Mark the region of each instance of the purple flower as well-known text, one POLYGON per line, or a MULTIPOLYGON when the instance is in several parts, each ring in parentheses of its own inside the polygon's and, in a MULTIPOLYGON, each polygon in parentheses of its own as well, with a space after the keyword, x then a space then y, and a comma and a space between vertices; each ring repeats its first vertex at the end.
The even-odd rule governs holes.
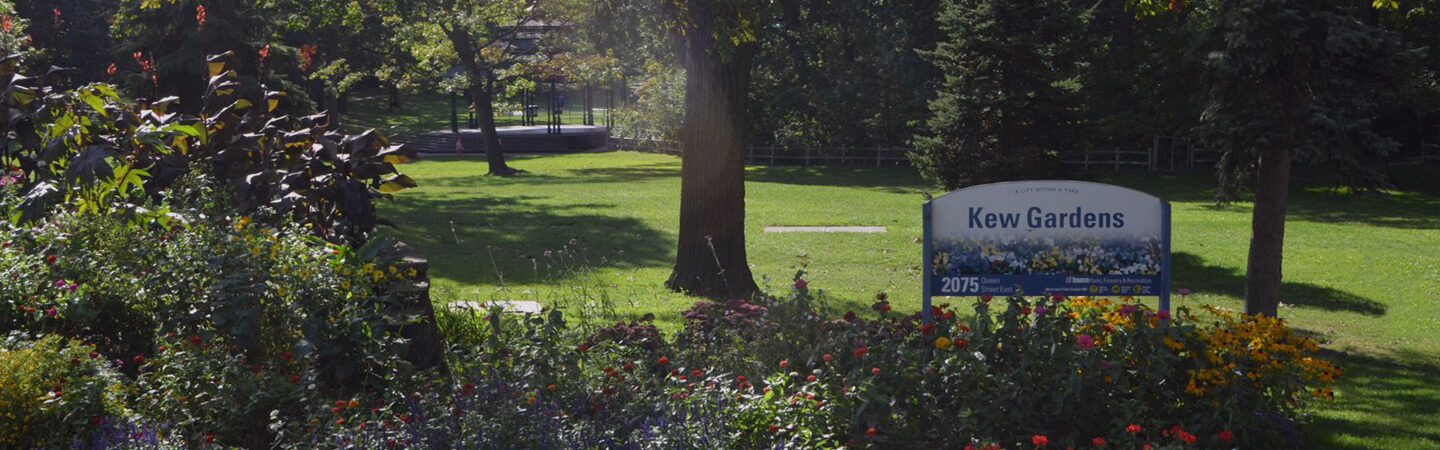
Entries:
POLYGON ((64 288, 67 284, 66 280, 62 278, 56 280, 55 285, 58 288, 64 288))
POLYGON ((1094 348, 1095 344, 1095 340, 1092 336, 1085 334, 1081 334, 1076 336, 1076 342, 1078 346, 1082 349, 1087 350, 1094 348))
POLYGON ((54 318, 56 317, 58 313, 56 309, 57 308, 51 307, 46 312, 46 313, 49 317, 54 318))
POLYGON ((1136 311, 1136 306, 1129 304, 1125 304, 1119 308, 1118 313, 1124 316, 1128 316, 1132 314, 1136 311))
POLYGON ((72 283, 68 285, 69 291, 74 292, 78 290, 78 284, 72 283))
POLYGON ((804 290, 808 284, 807 280, 801 279, 797 279, 799 280, 796 280, 794 285, 795 289, 800 290, 804 290))
POLYGON ((1178 293, 1182 296, 1188 296, 1191 292, 1191 290, 1187 288, 1179 288, 1178 293))
POLYGON ((1045 315, 1048 311, 1048 309, 1043 306, 1037 306, 1034 311, 1035 311, 1036 315, 1045 315))
POLYGON ((1169 320, 1171 317, 1170 312, 1163 310, 1157 312, 1157 317, 1161 320, 1169 320))

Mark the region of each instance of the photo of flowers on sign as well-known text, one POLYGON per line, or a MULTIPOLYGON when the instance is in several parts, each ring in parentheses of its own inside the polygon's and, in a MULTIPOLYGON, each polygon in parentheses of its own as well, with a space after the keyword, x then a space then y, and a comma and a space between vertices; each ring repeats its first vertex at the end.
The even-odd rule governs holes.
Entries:
POLYGON ((1169 256, 1168 235, 1168 204, 1156 197, 1123 187, 1076 181, 1028 181, 984 185, 955 191, 934 199, 928 204, 926 245, 927 275, 931 295, 1078 294, 1161 295, 1169 256))

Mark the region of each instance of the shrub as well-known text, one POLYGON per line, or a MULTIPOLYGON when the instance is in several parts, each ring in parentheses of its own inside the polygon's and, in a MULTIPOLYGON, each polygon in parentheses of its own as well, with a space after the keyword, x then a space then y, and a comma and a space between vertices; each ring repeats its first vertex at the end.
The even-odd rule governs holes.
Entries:
POLYGON ((6 338, 0 353, 0 446, 11 447, 38 448, 68 446, 73 438, 84 435, 87 428, 101 424, 120 413, 123 406, 120 378, 91 346, 50 334, 34 340, 13 334, 6 338))

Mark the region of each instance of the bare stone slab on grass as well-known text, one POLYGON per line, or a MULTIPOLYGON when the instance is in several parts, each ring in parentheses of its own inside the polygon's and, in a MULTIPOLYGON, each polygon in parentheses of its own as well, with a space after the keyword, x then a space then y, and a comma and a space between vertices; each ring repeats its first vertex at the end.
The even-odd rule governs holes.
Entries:
POLYGON ((447 306, 453 311, 463 311, 467 310, 484 312, 489 310, 493 306, 499 306, 503 308, 504 312, 518 314, 540 314, 544 308, 540 303, 532 301, 504 301, 486 302, 461 301, 449 303, 447 306))
POLYGON ((768 233, 795 232, 847 233, 883 233, 887 231, 886 227, 880 226, 772 226, 765 227, 764 231, 768 233))

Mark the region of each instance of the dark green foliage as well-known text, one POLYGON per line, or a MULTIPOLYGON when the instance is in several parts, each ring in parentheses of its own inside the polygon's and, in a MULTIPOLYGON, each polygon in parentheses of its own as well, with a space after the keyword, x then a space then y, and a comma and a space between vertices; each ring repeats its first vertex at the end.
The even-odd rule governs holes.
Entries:
POLYGON ((52 66, 77 68, 77 81, 93 81, 105 78, 107 65, 115 60, 112 51, 114 43, 110 35, 110 22, 118 7, 114 0, 20 0, 14 2, 16 11, 29 21, 30 26, 24 27, 24 32, 33 39, 33 45, 38 53, 36 60, 45 67, 52 66))
POLYGON ((1253 184, 1257 159, 1266 152, 1292 152, 1297 162, 1332 165, 1343 183, 1363 189, 1376 189, 1385 184, 1378 170, 1380 158, 1396 149, 1397 142, 1374 131, 1373 112, 1382 94, 1401 86, 1415 55, 1404 49, 1395 34, 1364 23, 1360 17, 1369 7, 1357 7, 1355 3, 1272 0, 1235 5, 1223 3, 1209 41, 1214 49, 1206 63, 1209 70, 1209 96, 1204 118, 1206 130, 1224 155, 1220 165, 1220 196, 1229 200, 1253 184))
POLYGON ((775 24, 761 34, 750 100, 750 135, 756 143, 795 146, 830 146, 834 147, 895 146, 905 143, 929 112, 925 102, 934 96, 939 73, 935 67, 922 59, 915 49, 934 48, 938 30, 935 16, 940 0, 913 0, 874 2, 832 2, 822 3, 782 0, 773 20, 775 24))
POLYGON ((923 174, 948 189, 989 182, 1054 176, 1059 170, 1057 155, 1076 144, 1078 99, 1075 94, 1076 48, 1086 11, 1062 0, 1015 2, 980 0, 955 0, 947 3, 938 19, 946 35, 934 50, 923 53, 944 72, 944 82, 937 99, 931 102, 932 117, 926 133, 916 136, 917 151, 911 157, 923 174))

